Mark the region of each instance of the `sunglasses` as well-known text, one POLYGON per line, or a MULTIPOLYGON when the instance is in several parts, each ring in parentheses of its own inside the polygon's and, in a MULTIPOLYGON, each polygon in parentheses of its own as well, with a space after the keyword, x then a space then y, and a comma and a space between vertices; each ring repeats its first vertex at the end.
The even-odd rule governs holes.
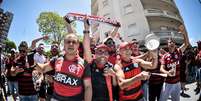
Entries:
POLYGON ((77 44, 79 42, 75 41, 66 40, 64 43, 67 44, 72 44, 70 43, 74 44, 77 44))
POLYGON ((52 45, 51 48, 53 49, 57 49, 59 47, 56 45, 52 45))
POLYGON ((106 55, 110 54, 106 51, 98 50, 100 51, 96 51, 95 54, 100 55, 106 55))
POLYGON ((133 44, 140 44, 137 42, 133 42, 133 44))
POLYGON ((25 53, 27 51, 25 50, 19 50, 20 53, 25 53))

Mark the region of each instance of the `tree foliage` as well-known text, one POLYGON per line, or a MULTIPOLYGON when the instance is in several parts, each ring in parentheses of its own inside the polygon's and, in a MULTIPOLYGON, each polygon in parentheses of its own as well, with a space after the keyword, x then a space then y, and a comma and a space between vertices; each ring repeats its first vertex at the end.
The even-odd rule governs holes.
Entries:
POLYGON ((10 52, 12 48, 16 49, 16 44, 12 41, 8 39, 7 38, 4 42, 5 46, 5 50, 4 51, 8 53, 10 53, 10 52))
MULTIPOLYGON (((49 41, 48 39, 46 43, 50 44, 50 43, 54 42, 58 42, 59 46, 61 43, 64 38, 64 37, 67 33, 66 24, 65 20, 58 14, 54 12, 43 12, 41 13, 40 14, 40 15, 37 20, 37 24, 39 25, 39 31, 43 33, 43 35, 48 35, 50 36, 49 41)), ((75 26, 75 23, 72 25, 75 26)))

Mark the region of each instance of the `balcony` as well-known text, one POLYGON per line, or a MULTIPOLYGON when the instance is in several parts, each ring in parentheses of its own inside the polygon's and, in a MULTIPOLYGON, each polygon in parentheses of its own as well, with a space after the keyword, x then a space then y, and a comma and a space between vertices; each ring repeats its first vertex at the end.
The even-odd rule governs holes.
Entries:
POLYGON ((183 38, 182 34, 175 31, 152 31, 153 33, 162 39, 167 39, 171 37, 174 37, 176 39, 183 39, 183 38))
POLYGON ((145 16, 149 17, 150 16, 156 16, 165 17, 169 18, 174 19, 181 22, 182 24, 183 22, 181 18, 180 20, 180 18, 177 14, 167 11, 156 9, 145 9, 144 12, 145 16))
POLYGON ((183 38, 182 34, 175 31, 153 31, 155 35, 159 37, 160 39, 161 46, 162 45, 166 45, 167 44, 167 40, 171 37, 173 37, 175 40, 177 45, 181 45, 183 42, 183 38))
POLYGON ((144 8, 146 9, 151 7, 152 9, 152 7, 163 8, 170 9, 178 11, 176 5, 173 0, 141 0, 142 3, 144 8))
POLYGON ((176 6, 173 0, 160 0, 167 3, 168 3, 174 7, 176 7, 176 6))

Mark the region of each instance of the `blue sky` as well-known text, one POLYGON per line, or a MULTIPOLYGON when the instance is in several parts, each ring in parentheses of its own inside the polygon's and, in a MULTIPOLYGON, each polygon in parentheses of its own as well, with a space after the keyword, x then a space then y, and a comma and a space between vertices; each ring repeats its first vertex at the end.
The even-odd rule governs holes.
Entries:
MULTIPOLYGON (((41 12, 47 11, 56 12, 62 16, 66 15, 69 12, 74 12, 90 14, 91 8, 91 4, 90 0, 4 0, 2 7, 5 11, 10 11, 15 14, 9 31, 8 38, 14 41, 16 44, 17 45, 22 41, 24 40, 28 42, 30 46, 32 40, 36 38, 41 37, 41 33, 38 30, 38 26, 36 22, 36 20, 41 12)), ((83 24, 79 23, 77 25, 77 31, 81 33, 83 28, 83 24)))
MULTIPOLYGON (((33 39, 41 36, 41 34, 38 30, 38 26, 36 22, 36 20, 41 12, 47 11, 51 11, 59 13, 62 16, 69 12, 78 12, 83 13, 90 14, 91 0, 4 0, 3 4, 1 5, 4 10, 6 11, 10 11, 14 13, 14 18, 12 22, 12 24, 9 31, 8 38, 14 41, 17 45, 23 40, 27 41, 30 44, 33 39)), ((199 0, 175 0, 181 14, 185 23, 185 25, 189 34, 189 38, 192 44, 196 45, 195 41, 201 40, 201 4, 197 1, 199 0)), ((82 31, 83 27, 81 23, 77 23, 77 30, 80 34, 82 31)))

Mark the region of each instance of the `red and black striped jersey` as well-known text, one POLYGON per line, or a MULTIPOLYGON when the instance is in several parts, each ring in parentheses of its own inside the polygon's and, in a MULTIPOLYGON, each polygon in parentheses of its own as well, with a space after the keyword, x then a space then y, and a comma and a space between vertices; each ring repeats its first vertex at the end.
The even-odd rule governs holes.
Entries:
MULTIPOLYGON (((142 98, 143 96, 143 92, 141 88, 142 83, 140 82, 142 81, 134 81, 132 85, 128 87, 123 90, 120 90, 119 97, 120 97, 120 101, 133 100, 135 101, 136 99, 136 101, 142 98)), ((123 67, 122 69, 124 73, 125 77, 125 79, 128 79, 133 77, 139 74, 140 72, 141 74, 141 69, 138 65, 138 63, 134 63, 132 60, 132 62, 126 63, 122 62, 123 67)))
POLYGON ((165 70, 169 71, 171 69, 176 67, 176 72, 175 76, 171 77, 168 76, 165 81, 166 82, 172 84, 176 83, 180 81, 180 61, 182 53, 181 52, 179 49, 177 49, 172 53, 168 52, 165 54, 164 55, 161 60, 161 64, 164 65, 165 65, 165 70))

